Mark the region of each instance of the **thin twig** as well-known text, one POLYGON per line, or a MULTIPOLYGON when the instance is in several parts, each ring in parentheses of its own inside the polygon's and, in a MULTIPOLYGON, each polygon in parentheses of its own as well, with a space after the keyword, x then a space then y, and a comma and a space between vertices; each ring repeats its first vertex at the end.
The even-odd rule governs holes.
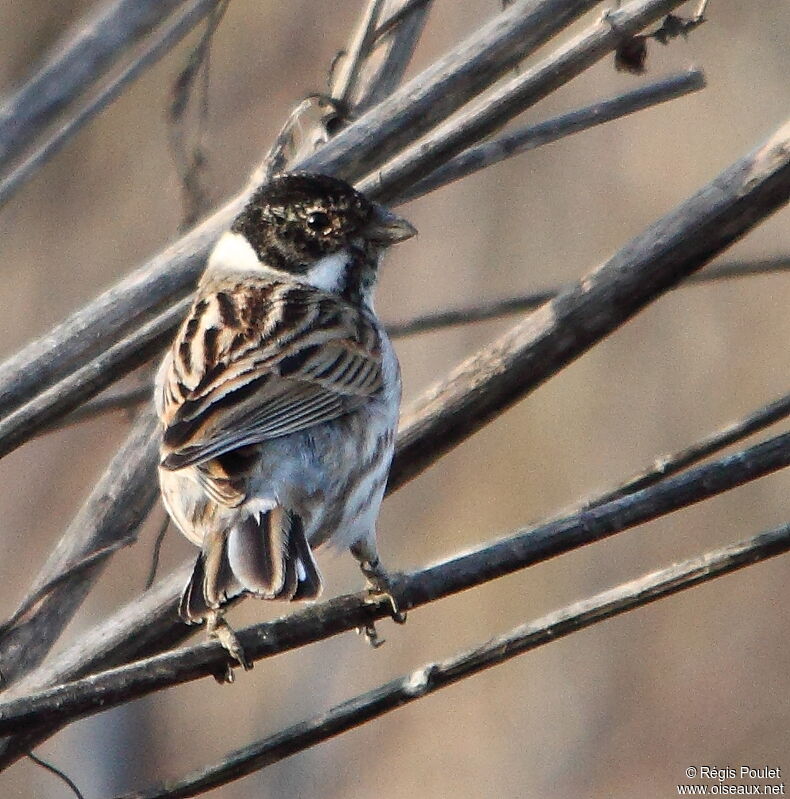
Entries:
POLYGON ((433 1, 431 0, 407 0, 400 8, 389 16, 376 28, 373 38, 375 43, 388 34, 410 16, 423 9, 433 1))
POLYGON ((17 609, 12 616, 0 625, 0 643, 9 631, 20 623, 23 618, 43 599, 48 596, 56 589, 80 576, 89 568, 120 549, 136 542, 137 536, 136 531, 124 538, 116 540, 86 555, 74 564, 64 567, 64 570, 29 594, 17 609))
POLYGON ((777 422, 790 416, 790 393, 760 408, 693 444, 675 453, 657 459, 652 466, 636 474, 617 487, 595 498, 587 507, 598 506, 656 484, 671 475, 676 474, 709 456, 777 422))
MULTIPOLYGON (((386 204, 398 201, 418 181, 460 154, 470 146, 494 133, 513 118, 580 74, 615 49, 624 35, 637 32, 680 4, 680 0, 644 0, 631 3, 590 26, 543 60, 483 95, 396 156, 382 167, 376 168, 359 185, 361 192, 375 196, 386 204)), ((331 145, 319 154, 319 158, 331 149, 331 145)))
POLYGON ((55 420, 39 432, 46 433, 61 429, 92 420, 105 414, 133 409, 145 402, 150 400, 153 390, 150 385, 144 385, 139 387, 122 392, 118 392, 105 396, 100 396, 83 404, 70 413, 55 420))
MULTIPOLYGON (((489 320, 537 308, 571 288, 571 283, 536 291, 520 296, 488 301, 457 308, 423 314, 402 321, 385 323, 390 337, 405 337, 422 333, 489 320)), ((689 277, 673 288, 678 289, 731 279, 782 273, 790 270, 790 257, 777 257, 752 261, 732 262, 713 265, 689 277)))
POLYGON ((356 29, 351 38, 351 42, 345 55, 333 71, 331 90, 332 97, 343 107, 348 107, 363 65, 369 55, 374 39, 375 30, 379 20, 384 0, 368 0, 365 11, 361 16, 356 29))
POLYGON ((705 85, 704 73, 696 68, 686 71, 542 122, 502 134, 487 142, 465 150, 417 182, 407 191, 400 195, 399 201, 407 202, 509 158, 551 143, 570 135, 591 129, 605 123, 702 89, 705 85))
MULTIPOLYGON (((790 465, 790 433, 785 433, 601 506, 582 509, 562 519, 518 531, 512 535, 423 570, 399 576, 394 587, 401 609, 410 610, 614 535, 709 498, 790 465)), ((170 686, 214 674, 227 666, 227 653, 218 642, 205 642, 95 674, 90 677, 0 703, 0 734, 15 733, 47 723, 67 723, 170 686)), ((256 661, 365 625, 391 614, 390 599, 383 597, 374 603, 366 593, 334 599, 282 619, 245 628, 236 633, 249 660, 256 661)))
POLYGON ((750 538, 709 552, 621 584, 555 611, 488 641, 483 645, 438 662, 431 663, 266 738, 229 753, 218 763, 198 769, 181 779, 155 785, 144 790, 127 794, 117 799, 180 799, 197 795, 240 778, 370 721, 452 684, 577 631, 754 564, 787 552, 790 548, 790 525, 783 525, 750 538))
POLYGON ((144 588, 147 590, 153 586, 158 568, 159 564, 161 549, 163 542, 169 526, 170 520, 169 514, 166 512, 162 523, 157 533, 152 551, 151 564, 144 588))
POLYGON ((205 212, 209 203, 207 191, 202 182, 206 164, 205 136, 208 119, 208 93, 210 82, 210 57, 213 38, 227 10, 230 0, 218 0, 208 17, 207 24, 198 42, 189 54, 186 64, 177 77, 173 87, 171 100, 168 111, 171 150, 181 181, 183 204, 182 222, 179 229, 183 231, 192 227, 205 212), (196 125, 197 129, 191 147, 187 139, 187 128, 186 115, 198 76, 202 76, 196 125))
MULTIPOLYGON (((172 88, 170 104, 168 110, 168 115, 171 122, 178 122, 182 120, 188 108, 194 89, 196 79, 202 70, 207 70, 210 49, 213 37, 227 10, 229 0, 216 0, 210 12, 206 26, 197 43, 188 55, 186 64, 178 74, 172 88)), ((205 98, 201 98, 200 105, 204 106, 205 98)))
POLYGON ((66 784, 78 799, 84 799, 83 795, 72 780, 64 772, 30 751, 26 755, 32 762, 53 774, 66 784))
POLYGON ((356 89, 349 101, 357 115, 371 108, 392 94, 401 82, 405 71, 411 61, 425 25, 433 0, 387 0, 382 10, 382 15, 388 15, 384 23, 376 30, 374 45, 359 74, 356 89))
POLYGON ((751 260, 742 260, 716 264, 710 268, 690 276, 685 282, 691 284, 745 277, 765 275, 787 271, 790 266, 790 257, 786 256, 771 257, 751 260))

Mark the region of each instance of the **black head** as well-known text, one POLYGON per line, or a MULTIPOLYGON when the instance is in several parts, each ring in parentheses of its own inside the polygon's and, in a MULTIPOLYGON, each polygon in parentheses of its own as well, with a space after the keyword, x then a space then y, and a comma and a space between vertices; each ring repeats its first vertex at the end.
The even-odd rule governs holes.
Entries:
POLYGON ((232 230, 245 236, 261 260, 274 268, 298 274, 306 273, 315 261, 346 248, 371 245, 381 248, 414 234, 414 229, 406 222, 364 196, 342 180, 320 174, 293 173, 280 175, 255 191, 245 208, 233 223, 232 230))

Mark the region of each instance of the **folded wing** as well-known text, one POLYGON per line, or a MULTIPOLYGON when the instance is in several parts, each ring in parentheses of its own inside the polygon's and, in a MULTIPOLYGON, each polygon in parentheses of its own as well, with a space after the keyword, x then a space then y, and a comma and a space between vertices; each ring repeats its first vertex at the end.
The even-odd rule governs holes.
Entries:
POLYGON ((159 400, 165 425, 162 466, 171 470, 205 462, 236 449, 310 428, 361 407, 382 388, 380 337, 371 318, 336 296, 308 287, 248 280, 220 285, 197 299, 178 333, 168 362, 159 400))

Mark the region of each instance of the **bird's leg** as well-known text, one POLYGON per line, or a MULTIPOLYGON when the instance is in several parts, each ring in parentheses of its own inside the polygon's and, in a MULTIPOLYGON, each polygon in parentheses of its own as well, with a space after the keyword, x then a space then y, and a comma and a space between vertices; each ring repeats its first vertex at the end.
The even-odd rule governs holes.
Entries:
POLYGON ((395 592, 393 577, 382 565, 379 559, 373 561, 360 561, 360 568, 368 581, 369 587, 372 594, 378 594, 386 596, 390 603, 392 619, 397 623, 402 624, 406 622, 406 612, 400 609, 400 604, 395 592))
MULTIPOLYGON (((232 659, 246 670, 253 669, 253 663, 247 659, 245 652, 233 630, 224 618, 219 609, 212 609, 206 619, 206 628, 209 639, 217 640, 228 653, 232 659)), ((231 663, 227 663, 226 671, 222 674, 214 675, 218 682, 233 682, 234 678, 231 663)))
MULTIPOLYGON (((352 545, 350 550, 359 563, 361 571, 365 575, 370 593, 372 597, 383 595, 388 598, 391 608, 391 617, 396 623, 403 624, 406 620, 406 612, 401 610, 395 589, 395 581, 392 576, 381 564, 374 542, 363 540, 352 545)), ((370 645, 376 648, 385 642, 378 635, 374 623, 372 622, 357 631, 364 634, 370 645)))

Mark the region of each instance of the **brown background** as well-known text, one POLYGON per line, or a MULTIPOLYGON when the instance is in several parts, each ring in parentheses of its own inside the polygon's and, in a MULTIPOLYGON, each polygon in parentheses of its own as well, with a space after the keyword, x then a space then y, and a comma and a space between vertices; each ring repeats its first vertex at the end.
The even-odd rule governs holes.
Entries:
MULTIPOLYGON (((670 797, 689 765, 781 767, 790 776, 790 652, 786 590, 790 562, 784 557, 572 636, 463 683, 215 793, 224 798, 289 796, 344 797, 670 797)), ((703 92, 528 154, 403 208, 421 237, 396 249, 384 270, 378 309, 388 319, 572 280, 594 266, 771 132, 787 114, 790 7, 780 0, 713 0, 708 22, 688 40, 651 48, 649 78, 694 64, 705 66, 710 86, 703 92)), ((786 278, 775 276, 681 290, 667 297, 385 503, 379 534, 386 562, 405 569, 425 564, 552 514, 787 390, 786 278)), ((104 796, 195 767, 390 678, 624 579, 786 521, 788 476, 779 474, 687 511, 412 614, 406 628, 381 627, 388 645, 374 653, 352 634, 259 665, 230 688, 202 680, 74 725, 37 750, 66 769, 89 797, 104 796)), ((9 354, 174 239, 181 214, 163 110, 170 85, 187 52, 183 46, 146 75, 83 132, 0 212, 2 353, 9 354)), ((209 143, 211 195, 216 202, 237 191, 299 96, 323 88, 327 68, 363 3, 233 0, 213 50, 209 143)), ((0 462, 0 581, 7 613, 16 603, 129 426, 122 414, 36 440, 0 462)), ((10 91, 90 2, 30 0, 0 6, 0 92, 10 91)), ((510 324, 502 321, 400 341, 407 400, 510 324)), ((150 559, 152 527, 137 546, 119 554, 66 634, 69 640, 141 590, 150 559)), ((436 1, 411 75, 498 10, 495 0, 436 1)), ((526 115, 530 122, 639 84, 644 79, 616 74, 609 58, 526 115)), ((25 760, 0 777, 4 797, 63 797, 66 788, 25 760)), ((771 220, 730 252, 735 258, 789 253, 787 212, 771 220)), ((360 577, 349 557, 321 558, 331 594, 360 589, 360 577)), ((249 601, 232 616, 237 625, 280 614, 288 609, 249 601)), ((190 545, 172 532, 166 541, 163 569, 191 555, 190 545)))

